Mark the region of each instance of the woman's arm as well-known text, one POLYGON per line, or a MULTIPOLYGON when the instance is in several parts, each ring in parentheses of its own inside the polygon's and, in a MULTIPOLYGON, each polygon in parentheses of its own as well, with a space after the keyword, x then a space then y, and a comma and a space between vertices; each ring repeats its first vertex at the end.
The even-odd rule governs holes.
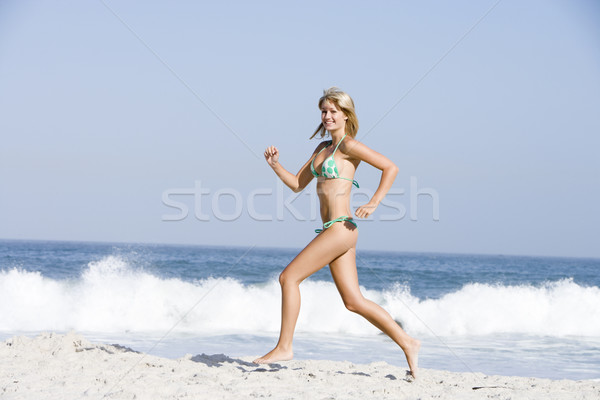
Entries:
POLYGON ((293 192, 299 192, 303 190, 313 178, 313 176, 310 170, 310 163, 315 154, 325 145, 322 142, 315 150, 309 159, 300 169, 296 175, 294 175, 283 167, 279 162, 279 151, 275 146, 271 146, 266 149, 264 155, 267 162, 273 170, 286 186, 288 186, 293 192))
POLYGON ((382 175, 377 189, 368 203, 360 207, 356 210, 355 215, 360 218, 365 218, 372 214, 383 199, 391 187, 399 169, 392 161, 383 155, 371 149, 367 146, 353 139, 344 144, 343 152, 351 157, 365 162, 382 171, 382 175))

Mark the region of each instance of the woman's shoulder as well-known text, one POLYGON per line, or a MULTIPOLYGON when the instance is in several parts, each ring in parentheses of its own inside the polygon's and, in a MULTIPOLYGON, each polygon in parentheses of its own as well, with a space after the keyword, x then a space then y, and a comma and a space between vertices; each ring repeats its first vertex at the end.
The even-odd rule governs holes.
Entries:
POLYGON ((361 145, 361 142, 360 142, 354 138, 349 136, 346 136, 342 142, 341 142, 339 147, 344 153, 348 153, 353 148, 358 145, 361 145))
POLYGON ((314 151, 316 151, 314 152, 320 151, 324 148, 329 146, 333 142, 330 140, 323 140, 317 145, 314 151))
POLYGON ((339 147, 342 152, 349 158, 354 159, 362 159, 362 153, 369 148, 359 141, 354 138, 347 136, 343 141, 339 147))

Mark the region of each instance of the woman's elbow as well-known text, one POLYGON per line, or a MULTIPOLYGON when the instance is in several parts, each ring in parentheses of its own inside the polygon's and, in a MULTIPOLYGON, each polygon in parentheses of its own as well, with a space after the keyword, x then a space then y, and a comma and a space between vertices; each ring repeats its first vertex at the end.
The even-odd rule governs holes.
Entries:
POLYGON ((309 180, 298 177, 297 181, 295 182, 294 187, 291 188, 294 193, 296 193, 300 192, 306 188, 310 181, 310 178, 309 180))
POLYGON ((298 193, 302 191, 307 186, 305 185, 301 185, 299 184, 291 188, 294 193, 298 193))

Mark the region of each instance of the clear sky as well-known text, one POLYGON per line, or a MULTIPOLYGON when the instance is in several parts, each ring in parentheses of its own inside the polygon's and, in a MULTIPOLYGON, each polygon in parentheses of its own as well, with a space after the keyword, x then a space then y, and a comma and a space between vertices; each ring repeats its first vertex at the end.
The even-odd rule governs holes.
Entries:
MULTIPOLYGON (((105 1, 4 1, 0 3, 0 238, 292 247, 298 249, 310 241, 320 223, 316 216, 314 180, 298 198, 279 183, 261 155, 267 145, 279 146, 281 164, 295 173, 310 155, 318 141, 308 139, 320 121, 317 101, 325 88, 336 85, 354 97, 361 128, 356 138, 390 158, 401 168, 391 194, 370 221, 360 221, 359 249, 381 250, 600 257, 600 6, 595 1, 465 1, 373 2, 351 1, 255 2, 229 1, 191 2, 105 1)), ((354 207, 364 203, 379 183, 379 171, 363 163, 355 176, 362 186, 351 199, 354 207)))

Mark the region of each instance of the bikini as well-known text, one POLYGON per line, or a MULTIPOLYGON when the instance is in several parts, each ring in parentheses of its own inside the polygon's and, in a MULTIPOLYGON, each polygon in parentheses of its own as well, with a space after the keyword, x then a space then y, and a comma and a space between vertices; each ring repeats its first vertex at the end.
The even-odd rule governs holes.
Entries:
MULTIPOLYGON (((327 144, 311 161, 310 167, 312 174, 316 177, 322 176, 331 179, 344 179, 349 181, 359 189, 358 181, 352 179, 341 177, 339 175, 338 169, 334 157, 334 155, 343 139, 345 138, 347 134, 345 134, 336 146, 332 154, 323 161, 321 169, 321 175, 314 169, 314 161, 319 154, 333 142, 327 144)), ((324 223, 323 225, 323 229, 315 229, 315 233, 319 233, 328 228, 336 222, 349 222, 357 228, 357 225, 350 216, 343 216, 324 223)))

